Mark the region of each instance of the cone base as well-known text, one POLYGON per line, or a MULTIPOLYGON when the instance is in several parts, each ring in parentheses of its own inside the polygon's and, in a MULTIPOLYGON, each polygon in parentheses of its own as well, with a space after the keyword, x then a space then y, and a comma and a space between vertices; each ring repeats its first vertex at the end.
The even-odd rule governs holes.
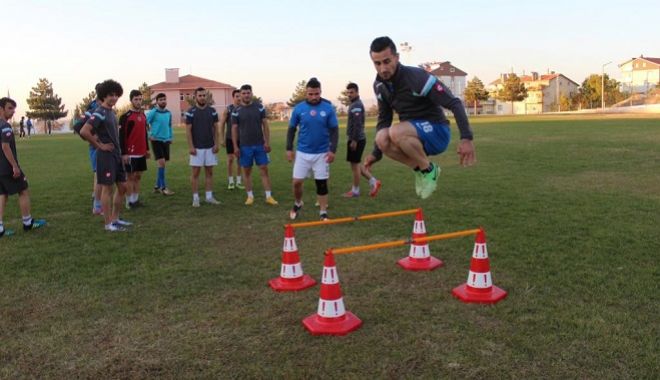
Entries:
POLYGON ((493 285, 490 292, 481 293, 472 291, 470 291, 466 284, 462 284, 452 290, 452 294, 457 298, 463 302, 467 303, 471 303, 494 304, 505 298, 507 295, 506 291, 498 287, 493 285))
POLYGON ((362 321, 352 313, 347 310, 343 319, 337 318, 337 321, 325 321, 318 317, 318 314, 313 314, 302 320, 302 323, 307 330, 313 335, 317 336, 322 335, 342 336, 356 330, 361 327, 362 321))
POLYGON ((397 264, 405 270, 414 271, 430 271, 438 268, 439 267, 443 266, 443 261, 431 256, 427 259, 411 259, 410 257, 406 257, 398 261, 397 264))
POLYGON ((316 281, 308 275, 303 275, 299 280, 295 281, 285 280, 280 277, 273 279, 269 280, 269 286, 274 290, 279 292, 294 291, 300 291, 311 287, 315 285, 316 281))

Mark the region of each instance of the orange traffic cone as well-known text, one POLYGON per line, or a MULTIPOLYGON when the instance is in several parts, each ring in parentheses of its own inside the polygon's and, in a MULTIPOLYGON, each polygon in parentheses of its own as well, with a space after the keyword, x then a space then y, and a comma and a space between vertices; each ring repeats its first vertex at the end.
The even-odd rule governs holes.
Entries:
POLYGON ((507 292, 498 287, 493 285, 490 271, 490 267, 486 244, 485 232, 481 228, 476 237, 468 278, 466 283, 457 287, 452 290, 452 294, 463 302, 470 303, 479 303, 494 304, 507 297, 507 292))
MULTIPOLYGON (((409 256, 398 261, 397 264, 401 266, 403 269, 413 271, 428 271, 433 270, 443 265, 442 261, 430 255, 428 242, 420 243, 413 242, 410 247, 409 256)), ((422 209, 420 208, 417 212, 413 230, 413 239, 417 239, 426 237, 426 233, 425 224, 423 218, 422 209)))
POLYGON ((293 227, 290 225, 286 226, 282 257, 281 272, 280 277, 270 280, 269 284, 275 291, 297 291, 305 289, 315 285, 316 281, 309 276, 304 274, 302 268, 298 251, 295 239, 293 227))
POLYGON ((313 314, 302 320, 302 322, 305 328, 313 335, 345 335, 357 329, 362 325, 362 321, 352 313, 345 310, 334 257, 331 251, 327 251, 325 258, 317 314, 313 314))

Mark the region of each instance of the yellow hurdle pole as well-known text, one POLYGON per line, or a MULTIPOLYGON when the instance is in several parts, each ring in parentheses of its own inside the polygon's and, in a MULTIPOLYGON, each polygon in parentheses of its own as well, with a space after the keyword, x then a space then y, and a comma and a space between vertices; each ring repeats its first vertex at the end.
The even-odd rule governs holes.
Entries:
POLYGON ((426 236, 428 237, 421 238, 401 240, 357 246, 341 248, 332 248, 328 250, 334 254, 349 254, 358 252, 389 248, 406 245, 414 243, 422 243, 431 241, 442 240, 467 236, 477 234, 481 229, 472 229, 470 230, 466 230, 448 233, 426 236))
POLYGON ((333 219, 329 219, 324 221, 319 221, 303 222, 288 224, 294 228, 298 228, 313 227, 325 225, 330 225, 354 222, 359 221, 371 220, 404 215, 414 214, 420 209, 408 209, 410 210, 405 210, 364 215, 355 217, 346 217, 333 219))

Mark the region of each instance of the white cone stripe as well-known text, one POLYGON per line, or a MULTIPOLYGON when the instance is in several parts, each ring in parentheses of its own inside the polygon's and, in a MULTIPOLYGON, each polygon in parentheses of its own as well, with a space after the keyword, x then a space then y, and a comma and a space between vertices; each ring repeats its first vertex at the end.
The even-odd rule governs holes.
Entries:
POLYGON ((427 258, 430 257, 430 253, 428 244, 423 245, 419 245, 411 244, 409 255, 410 258, 421 259, 427 258))
POLYGON ((417 234, 426 233, 426 231, 424 221, 415 221, 414 224, 413 233, 417 234))
POLYGON ((283 246, 283 251, 286 252, 294 252, 298 250, 295 240, 295 238, 285 238, 283 246))
POLYGON ((490 271, 485 273, 474 272, 470 270, 468 276, 467 285, 474 288, 479 288, 484 289, 492 287, 492 280, 490 271))
POLYGON ((284 278, 291 279, 298 278, 303 276, 303 273, 301 263, 298 263, 294 264, 282 264, 281 267, 281 277, 284 278))
POLYGON ((334 267, 323 267, 322 284, 324 284, 331 285, 339 283, 338 275, 336 269, 336 267, 332 266, 334 267))
POLYGON ((326 318, 333 318, 340 317, 345 315, 345 308, 343 300, 343 297, 336 300, 329 300, 319 299, 318 311, 317 312, 318 316, 326 318))
POLYGON ((473 256, 471 257, 478 259, 487 259, 488 255, 487 248, 485 243, 475 243, 475 245, 473 251, 473 256))

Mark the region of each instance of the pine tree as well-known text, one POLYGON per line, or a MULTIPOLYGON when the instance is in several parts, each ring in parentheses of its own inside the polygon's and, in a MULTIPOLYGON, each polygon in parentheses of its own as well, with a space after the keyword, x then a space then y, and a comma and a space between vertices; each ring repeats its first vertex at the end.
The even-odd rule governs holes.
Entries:
POLYGON ((63 108, 66 106, 62 103, 62 99, 54 93, 52 85, 46 78, 40 78, 36 86, 31 89, 29 97, 26 101, 28 105, 29 111, 26 112, 27 117, 38 120, 44 120, 44 129, 48 120, 53 121, 67 116, 68 111, 63 108))
POLYGON ((287 101, 287 105, 291 107, 294 107, 299 103, 304 100, 305 100, 306 94, 306 87, 307 81, 305 80, 301 80, 303 81, 298 82, 294 91, 291 96, 291 98, 287 101))
POLYGON ((489 92, 485 88, 483 82, 479 78, 475 76, 471 81, 468 81, 464 94, 467 104, 472 103, 474 107, 474 113, 476 116, 477 110, 477 101, 484 101, 488 99, 489 92))

